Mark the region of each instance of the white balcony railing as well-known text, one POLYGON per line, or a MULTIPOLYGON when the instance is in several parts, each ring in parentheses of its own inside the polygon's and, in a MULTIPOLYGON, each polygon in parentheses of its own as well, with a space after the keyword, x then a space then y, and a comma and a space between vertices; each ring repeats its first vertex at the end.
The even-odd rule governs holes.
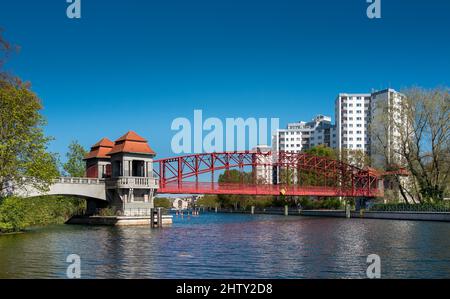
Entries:
POLYGON ((109 187, 122 188, 141 188, 145 189, 150 188, 158 188, 158 181, 156 178, 150 177, 117 177, 119 178, 108 179, 107 182, 107 186, 109 187))

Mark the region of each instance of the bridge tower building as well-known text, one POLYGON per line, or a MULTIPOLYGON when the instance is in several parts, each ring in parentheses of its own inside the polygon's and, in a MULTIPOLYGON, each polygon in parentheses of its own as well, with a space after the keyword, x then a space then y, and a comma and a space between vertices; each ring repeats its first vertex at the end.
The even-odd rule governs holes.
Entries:
POLYGON ((158 182, 153 176, 153 158, 157 155, 151 148, 146 140, 134 132, 130 131, 116 140, 111 150, 107 155, 110 157, 111 169, 111 177, 106 180, 107 197, 111 205, 118 210, 122 211, 124 215, 131 216, 135 216, 148 213, 150 209, 154 207, 153 202, 154 193, 158 188, 158 182))
POLYGON ((110 177, 111 173, 111 165, 110 158, 108 154, 112 149, 115 143, 107 138, 102 138, 99 142, 92 146, 90 151, 84 159, 86 163, 86 177, 91 178, 97 178, 101 179, 105 178, 110 177))

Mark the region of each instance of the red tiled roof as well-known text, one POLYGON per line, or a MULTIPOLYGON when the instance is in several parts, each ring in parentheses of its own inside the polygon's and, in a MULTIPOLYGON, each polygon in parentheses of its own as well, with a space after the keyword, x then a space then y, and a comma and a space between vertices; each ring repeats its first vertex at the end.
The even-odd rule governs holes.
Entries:
POLYGON ((103 146, 104 147, 111 147, 111 149, 114 145, 114 142, 108 139, 109 138, 104 138, 99 141, 99 142, 92 146, 92 148, 103 146))
POLYGON ((90 152, 85 156, 84 160, 95 158, 109 158, 108 154, 111 150, 113 148, 114 144, 112 141, 107 138, 104 138, 92 146, 90 152))
POLYGON ((138 153, 156 155, 156 153, 152 150, 148 144, 146 139, 143 138, 134 132, 130 131, 115 141, 114 147, 112 149, 109 153, 109 156, 113 154, 120 153, 138 153))
POLYGON ((134 131, 130 131, 115 141, 116 143, 120 141, 130 141, 143 142, 147 142, 147 140, 140 136, 135 132, 134 131))

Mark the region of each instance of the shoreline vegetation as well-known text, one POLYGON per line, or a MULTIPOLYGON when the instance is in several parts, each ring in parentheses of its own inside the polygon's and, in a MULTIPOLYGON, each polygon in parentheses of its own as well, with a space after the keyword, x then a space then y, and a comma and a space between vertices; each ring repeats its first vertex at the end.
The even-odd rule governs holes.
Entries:
POLYGON ((43 226, 53 224, 63 224, 73 216, 83 214, 86 208, 86 204, 85 200, 66 196, 44 196, 40 197, 29 198, 11 197, 0 199, 0 235, 23 232, 28 228, 34 226, 43 226))

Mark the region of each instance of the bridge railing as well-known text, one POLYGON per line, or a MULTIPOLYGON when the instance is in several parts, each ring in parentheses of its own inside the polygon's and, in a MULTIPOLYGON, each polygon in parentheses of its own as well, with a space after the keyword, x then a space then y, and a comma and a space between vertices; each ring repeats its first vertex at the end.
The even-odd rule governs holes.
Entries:
POLYGON ((107 187, 128 188, 158 188, 159 186, 159 180, 153 177, 117 177, 119 178, 109 179, 107 181, 107 187))
POLYGON ((53 182, 54 184, 58 183, 65 184, 77 184, 94 185, 98 185, 106 183, 104 179, 92 178, 64 177, 59 177, 61 178, 54 179, 53 182))

